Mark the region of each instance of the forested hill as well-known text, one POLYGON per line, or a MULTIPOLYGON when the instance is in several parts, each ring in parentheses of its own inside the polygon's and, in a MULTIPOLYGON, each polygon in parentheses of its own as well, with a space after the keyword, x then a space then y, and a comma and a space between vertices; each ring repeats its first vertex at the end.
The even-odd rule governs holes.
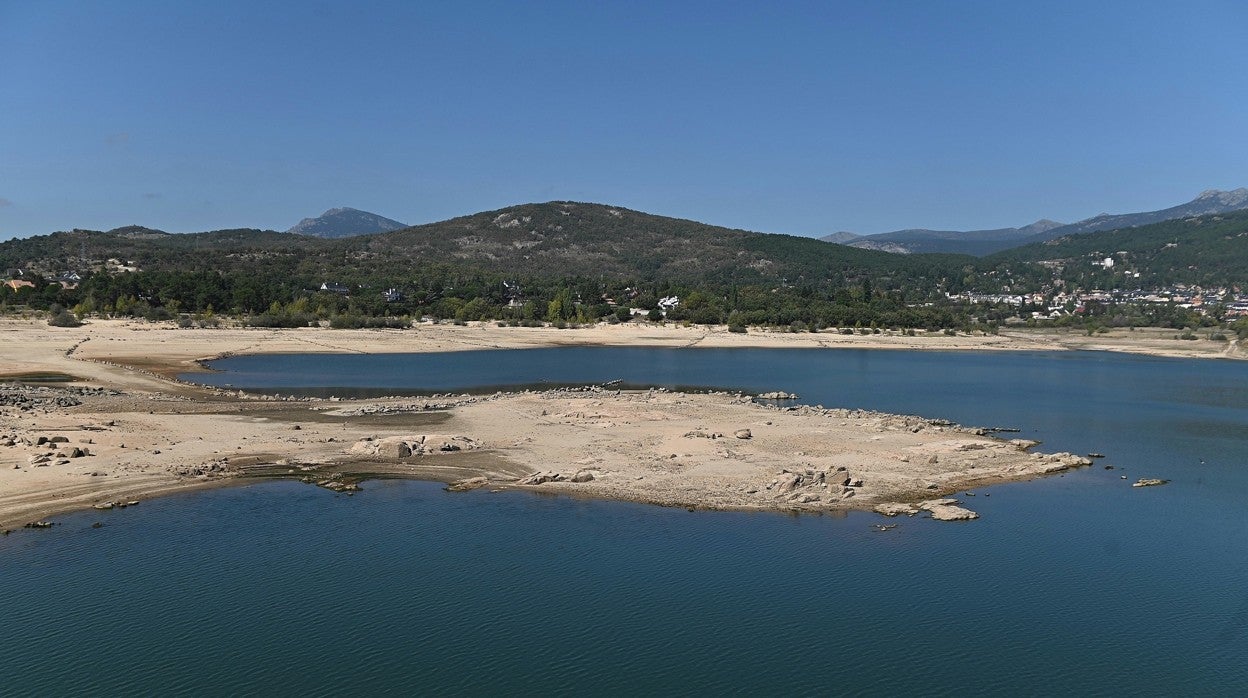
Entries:
POLYGON ((516 206, 370 236, 329 240, 249 229, 189 234, 170 234, 137 226, 105 232, 76 230, 0 243, 0 267, 32 268, 43 274, 78 269, 94 261, 112 258, 148 271, 213 271, 287 275, 311 283, 329 279, 398 283, 427 276, 431 269, 459 274, 481 273, 532 279, 584 278, 684 283, 786 283, 816 286, 856 284, 869 277, 878 289, 935 289, 950 278, 960 284, 974 259, 951 255, 901 256, 828 244, 809 238, 736 230, 598 204, 552 202, 516 206))
POLYGON ((247 267, 255 268, 257 259, 275 254, 289 255, 311 252, 326 247, 328 243, 319 239, 253 229, 237 229, 188 234, 173 234, 139 226, 130 226, 107 231, 75 230, 0 242, 0 267, 7 269, 25 269, 44 274, 65 271, 83 272, 109 259, 146 269, 167 270, 185 270, 211 268, 222 271, 247 267))
POLYGON ((946 255, 907 259, 872 251, 830 245, 811 238, 743 231, 598 204, 552 202, 515 206, 354 240, 347 243, 376 263, 464 262, 471 266, 539 277, 578 276, 681 280, 749 281, 762 280, 818 283, 867 276, 894 277, 909 283, 934 283, 966 262, 965 258, 946 255))
POLYGON ((1179 283, 1200 285, 1206 287, 1248 286, 1248 210, 1216 215, 1207 215, 1112 231, 1065 236, 1054 240, 1007 250, 985 258, 985 262, 1006 266, 1028 262, 1046 262, 1059 269, 1061 277, 1087 288, 1160 288, 1179 283), (1114 261, 1109 267, 1104 264, 1106 257, 1114 261))

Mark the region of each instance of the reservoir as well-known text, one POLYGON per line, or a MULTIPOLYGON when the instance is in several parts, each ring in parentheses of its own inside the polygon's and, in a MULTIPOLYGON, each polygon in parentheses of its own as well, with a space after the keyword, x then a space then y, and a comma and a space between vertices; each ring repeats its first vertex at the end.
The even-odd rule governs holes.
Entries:
POLYGON ((836 516, 709 512, 484 490, 452 494, 431 482, 371 481, 353 498, 290 482, 268 482, 150 500, 134 510, 67 514, 52 531, 19 531, 0 539, 0 592, 4 593, 6 651, 0 654, 0 695, 139 692, 245 693, 637 693, 1208 694, 1238 693, 1248 678, 1248 364, 1080 352, 1039 353, 599 348, 561 348, 443 354, 246 356, 222 360, 192 380, 272 393, 371 394, 427 393, 592 383, 794 392, 803 403, 924 415, 977 426, 1017 428, 1043 450, 1105 453, 1090 469, 982 490, 965 500, 983 518, 961 524, 902 518, 894 531, 874 532, 882 517, 864 511, 836 516), (1165 487, 1131 488, 1140 476, 1170 479, 1165 487))

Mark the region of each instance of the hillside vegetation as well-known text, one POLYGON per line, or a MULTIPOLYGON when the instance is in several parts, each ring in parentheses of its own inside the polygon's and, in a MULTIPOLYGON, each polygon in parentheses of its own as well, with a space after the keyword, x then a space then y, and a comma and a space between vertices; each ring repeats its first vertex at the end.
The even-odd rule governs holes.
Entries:
POLYGON ((1161 288, 1182 284, 1210 287, 1231 287, 1248 285, 1248 210, 1231 213, 1187 218, 1120 230, 1065 236, 1048 242, 1036 243, 998 253, 987 258, 987 262, 1008 266, 1023 263, 1046 262, 1055 263, 1059 276, 1068 282, 1086 288, 1161 288), (1106 258, 1113 259, 1113 266, 1107 269, 1100 263, 1106 258))

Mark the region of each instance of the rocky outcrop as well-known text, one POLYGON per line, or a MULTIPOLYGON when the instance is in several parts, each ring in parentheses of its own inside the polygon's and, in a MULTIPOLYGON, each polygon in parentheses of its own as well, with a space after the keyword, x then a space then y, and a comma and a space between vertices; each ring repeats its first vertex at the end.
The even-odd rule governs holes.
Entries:
POLYGON ((369 437, 356 442, 349 451, 354 454, 396 460, 417 456, 438 454, 480 449, 481 443, 467 436, 433 434, 390 437, 379 439, 369 437))
POLYGON ((901 515, 912 516, 917 514, 920 510, 914 505, 906 503, 894 502, 887 502, 876 505, 873 509, 874 512, 889 517, 895 517, 901 515))
POLYGON ((921 502, 917 505, 920 510, 928 511, 932 519, 940 521, 961 521, 977 519, 979 515, 975 512, 960 506, 957 500, 949 498, 929 500, 921 502))
POLYGON ((524 485, 540 485, 549 482, 561 482, 567 480, 562 474, 554 471, 545 471, 532 474, 520 480, 517 484, 524 485))
POLYGON ((457 481, 450 484, 444 489, 449 492, 459 492, 477 489, 485 486, 489 484, 488 478, 481 476, 477 476, 457 481))
POLYGON ((1132 487, 1146 487, 1166 485, 1171 481, 1165 479, 1151 478, 1142 478, 1133 483, 1132 487))

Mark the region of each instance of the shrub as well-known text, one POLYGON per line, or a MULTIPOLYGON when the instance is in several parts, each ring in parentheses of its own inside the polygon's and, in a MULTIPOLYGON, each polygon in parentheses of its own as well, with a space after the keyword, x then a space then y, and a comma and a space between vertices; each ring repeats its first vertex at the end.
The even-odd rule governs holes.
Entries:
POLYGON ((747 328, 743 325, 738 324, 728 325, 728 332, 733 333, 747 333, 747 328))
POLYGON ((48 323, 50 326, 63 327, 78 327, 82 325, 78 318, 68 311, 63 309, 58 312, 49 318, 48 323))
POLYGON ((410 327, 410 321, 404 318, 392 317, 349 315, 336 315, 330 319, 330 327, 334 329, 386 328, 393 329, 404 329, 410 327))

